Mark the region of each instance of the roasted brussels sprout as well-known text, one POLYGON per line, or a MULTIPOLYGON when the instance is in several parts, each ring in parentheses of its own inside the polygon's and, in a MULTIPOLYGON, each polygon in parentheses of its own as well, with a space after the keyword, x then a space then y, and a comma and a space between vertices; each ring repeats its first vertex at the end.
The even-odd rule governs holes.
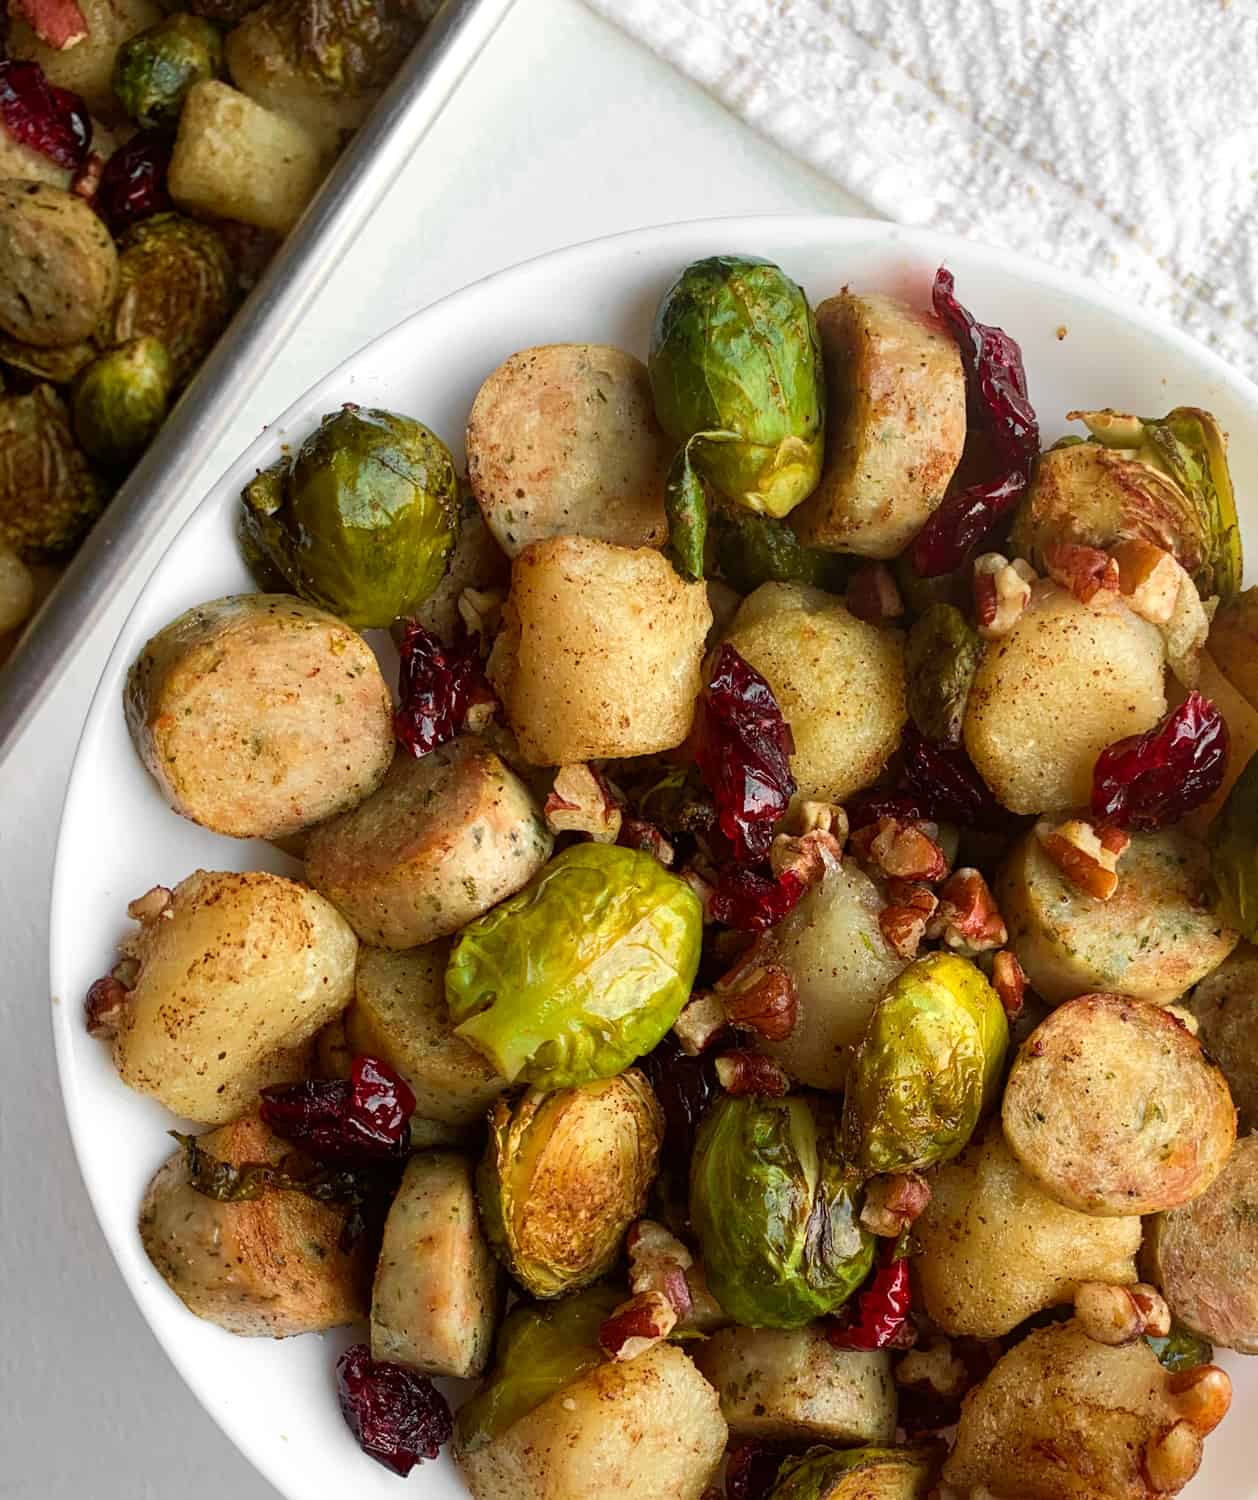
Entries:
POLYGON ((66 405, 50 385, 38 385, 29 394, 0 396, 0 541, 13 548, 24 562, 51 560, 72 550, 101 511, 109 495, 92 472, 73 435, 66 405))
POLYGON ((1087 425, 1094 441, 1062 444, 1042 455, 1010 537, 1015 550, 1039 565, 1044 545, 1064 539, 1103 548, 1123 539, 1144 539, 1172 553, 1192 577, 1203 598, 1216 594, 1225 601, 1239 590, 1243 566, 1241 537, 1226 455, 1226 440, 1212 414, 1196 408, 1178 407, 1163 417, 1143 419, 1109 410, 1070 413, 1087 425))
POLYGON ((716 557, 723 575, 740 593, 749 594, 765 582, 801 583, 839 594, 845 586, 849 567, 847 560, 840 555, 804 546, 789 525, 767 516, 741 514, 719 518, 716 529, 716 557))
POLYGON ((614 1075, 655 1046, 673 1024, 690 993, 699 960, 703 918, 699 899, 685 882, 667 872, 650 853, 590 842, 573 845, 554 858, 523 890, 467 926, 454 944, 446 977, 446 993, 456 1032, 488 1057, 501 1077, 556 1088, 614 1075))
POLYGON ((723 1309, 740 1323, 755 1327, 795 1328, 836 1310, 861 1284, 873 1263, 874 1241, 859 1223, 858 1189, 840 1154, 838 1118, 830 1101, 806 1095, 777 1098, 726 1095, 709 1108, 699 1132, 691 1165, 690 1216, 701 1246, 707 1282, 723 1309))
POLYGON ((172 386, 172 370, 169 355, 160 340, 142 336, 100 356, 80 374, 72 399, 75 433, 89 457, 108 469, 124 469, 143 451, 165 418, 172 386))
POLYGON ((535 1298, 561 1297, 604 1276, 613 1266, 629 1226, 642 1212, 657 1165, 664 1127, 663 1112, 643 1074, 633 1068, 622 1075, 548 1093, 534 1087, 513 1102, 500 1097, 491 1113, 489 1141, 478 1173, 478 1194, 484 1227, 492 1248, 521 1287, 535 1298))
POLYGON ((1195 1368, 1213 1362, 1214 1348, 1208 1340, 1177 1323, 1173 1323, 1169 1334, 1165 1336, 1145 1335, 1145 1340, 1151 1347, 1165 1369, 1176 1372, 1195 1368))
POLYGON ((982 642, 959 609, 943 602, 929 606, 911 628, 906 645, 907 699, 909 714, 920 732, 929 740, 953 744, 960 743, 968 696, 983 649, 982 642))
POLYGON ((113 90, 129 117, 143 129, 176 124, 187 92, 195 83, 221 75, 223 63, 223 44, 217 28, 199 15, 177 12, 123 43, 116 56, 113 77, 113 90))
POLYGON ((233 309, 236 289, 230 256, 220 235, 211 227, 175 213, 157 214, 132 226, 119 240, 119 294, 99 338, 107 348, 144 336, 156 337, 165 345, 172 363, 175 389, 181 388, 194 374, 225 326, 233 309))
POLYGON ((1220 893, 1220 911, 1225 921, 1251 943, 1258 942, 1258 754, 1254 754, 1237 779, 1208 831, 1211 873, 1220 893))
POLYGON ((493 1365, 482 1390, 459 1409, 457 1420, 458 1443, 461 1451, 472 1451, 497 1437, 551 1396, 606 1361, 599 1345, 599 1329, 624 1296, 612 1286, 593 1286, 574 1296, 545 1306, 521 1303, 510 1312, 499 1332, 493 1365))
POLYGON ((682 446, 667 477, 666 500, 674 546, 688 577, 702 573, 703 479, 730 505, 780 518, 804 500, 819 480, 824 448, 824 377, 816 322, 802 290, 771 262, 737 257, 711 257, 688 266, 661 300, 653 327, 648 366, 656 414, 668 437, 682 446))
POLYGON ((0 364, 55 385, 69 384, 100 352, 95 344, 85 341, 64 346, 45 348, 27 344, 5 336, 0 336, 0 364))
POLYGON ((414 419, 383 410, 348 405, 328 415, 297 450, 263 471, 243 489, 241 525, 247 557, 260 553, 298 595, 335 613, 356 628, 386 628, 413 611, 433 593, 443 577, 456 541, 459 514, 457 477, 450 451, 428 428, 414 419))
POLYGON ((995 991, 972 961, 940 951, 914 962, 894 980, 872 1015, 849 1072, 843 1110, 843 1144, 850 1159, 868 1173, 892 1173, 923 1169, 957 1155, 968 1141, 984 1109, 994 1103, 1008 1042, 1007 1016, 995 991))
POLYGON ((786 1459, 767 1500, 920 1500, 929 1493, 941 1467, 943 1450, 925 1446, 914 1447, 838 1449, 815 1447, 799 1456, 786 1459))

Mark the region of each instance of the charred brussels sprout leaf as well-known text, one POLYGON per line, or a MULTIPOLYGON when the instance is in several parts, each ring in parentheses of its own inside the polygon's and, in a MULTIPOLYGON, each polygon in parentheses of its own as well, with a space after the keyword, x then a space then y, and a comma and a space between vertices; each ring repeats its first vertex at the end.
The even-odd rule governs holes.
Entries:
POLYGON ((146 335, 162 341, 172 362, 175 389, 181 388, 191 378, 224 328, 233 310, 236 288, 231 261, 221 236, 212 228, 176 213, 154 215, 132 226, 119 241, 119 294, 99 341, 108 348, 146 335))
POLYGON ((785 1461, 766 1500, 924 1500, 938 1475, 943 1455, 942 1448, 923 1446, 884 1448, 873 1447, 839 1450, 818 1446, 785 1461))
POLYGON ((129 117, 143 129, 175 126, 188 90, 196 83, 222 75, 223 45, 218 29, 202 16, 176 12, 124 42, 115 57, 112 89, 129 117))
POLYGON ((378 0, 281 0, 264 8, 275 15, 277 24, 290 25, 300 68, 332 90, 353 94, 385 83, 392 75, 415 36, 415 26, 406 20, 402 9, 381 5, 378 0))
POLYGON ((147 337, 133 340, 104 354, 85 369, 76 384, 73 401, 73 420, 78 439, 89 456, 105 468, 122 469, 130 465, 148 444, 165 418, 172 387, 172 368, 168 354, 159 340, 147 337))
POLYGON ((591 842, 573 845, 555 858, 520 892, 465 928, 454 945, 446 975, 446 995, 457 1033, 483 1053, 502 1077, 552 1089, 614 1075, 654 1047, 674 1023, 694 984, 702 937, 702 910, 698 899, 687 884, 664 869, 649 853, 591 842))
POLYGON ((959 1154, 970 1137, 984 1109, 995 1101, 1008 1042, 1008 1022, 996 992, 973 962, 941 951, 914 962, 896 978, 873 1012, 850 1069, 843 1109, 844 1150, 863 1171, 873 1174, 921 1170, 959 1154))
POLYGON ((967 700, 983 647, 980 638, 957 608, 943 603, 931 605, 913 625, 906 644, 907 698, 909 713, 921 734, 933 742, 959 744, 967 700))
POLYGON ((796 1328, 837 1309, 860 1286, 873 1262, 874 1242, 860 1224, 856 1186, 840 1155, 837 1117, 828 1101, 801 1096, 780 1099, 726 1095, 709 1108, 699 1132, 691 1165, 690 1216, 701 1246, 707 1281, 724 1310, 738 1322, 753 1326, 796 1328))
POLYGON ((1063 539, 1103 548, 1123 539, 1143 539, 1172 553, 1193 579, 1203 599, 1215 595, 1226 601, 1240 589, 1243 562, 1241 537, 1223 435, 1213 415, 1203 410, 1180 406, 1163 417, 1144 419, 1110 410, 1072 412, 1089 427, 1092 441, 1058 445, 1042 455, 1012 531, 1014 549, 1039 566, 1045 545, 1063 539))
POLYGON ((663 298, 654 323, 648 367, 657 417, 668 436, 687 451, 686 463, 730 505, 780 518, 806 499, 818 481, 823 457, 824 381, 819 340, 813 314, 801 289, 772 263, 735 257, 713 257, 689 265, 663 298))
POLYGON ((1250 942, 1258 942, 1258 754, 1254 754, 1233 785, 1225 802, 1211 824, 1208 835, 1212 876, 1221 896, 1221 916, 1250 942))
POLYGON ((702 480, 692 464, 690 444, 681 447, 670 466, 665 483, 665 508, 669 531, 669 554, 680 575, 688 581, 697 581, 703 577, 708 524, 707 500, 702 480))
POLYGON ((525 1291, 536 1298, 557 1298, 599 1279, 613 1267, 630 1224, 641 1215, 656 1170, 664 1128, 663 1115, 651 1087, 640 1072, 631 1069, 620 1076, 547 1093, 531 1088, 513 1102, 499 1098, 491 1115, 489 1140, 478 1175, 478 1194, 484 1226, 495 1253, 525 1291))
POLYGON ((49 385, 39 385, 27 394, 0 396, 0 540, 27 562, 50 561, 72 550, 104 507, 109 494, 93 474, 74 437, 68 410, 60 397, 49 385))
POLYGON ((460 1408, 456 1418, 458 1445, 462 1451, 471 1451, 498 1437, 550 1397, 606 1362, 599 1344, 599 1329, 623 1298, 623 1293, 609 1286, 596 1286, 560 1301, 541 1306, 519 1303, 503 1322, 497 1341, 494 1363, 480 1392, 460 1408))
POLYGON ((1213 1361, 1214 1353, 1213 1346, 1207 1339, 1173 1322, 1170 1333, 1166 1336, 1145 1335, 1145 1340, 1153 1350, 1163 1367, 1172 1372, 1195 1368, 1213 1361))
POLYGON ((716 556, 723 576, 740 592, 748 594, 765 582, 800 583, 839 594, 844 590, 848 573, 848 561, 839 555, 803 546, 789 525, 765 516, 741 514, 718 517, 716 534, 716 556))
POLYGON ((348 406, 328 416, 296 452, 259 474, 242 492, 241 526, 248 558, 261 554, 299 596, 338 615, 355 628, 385 628, 416 611, 442 581, 455 543, 459 517, 457 481, 450 451, 426 426, 410 418, 383 410, 348 406))

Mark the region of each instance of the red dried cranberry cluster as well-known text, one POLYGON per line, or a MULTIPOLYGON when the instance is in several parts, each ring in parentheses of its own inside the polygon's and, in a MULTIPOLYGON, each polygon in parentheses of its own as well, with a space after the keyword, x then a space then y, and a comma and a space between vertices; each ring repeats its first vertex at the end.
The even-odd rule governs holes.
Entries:
POLYGON ((1127 829, 1152 832, 1182 818, 1190 811, 1206 802, 1222 786, 1231 742, 1226 722, 1215 704, 1196 690, 1149 732, 1117 741, 1102 752, 1094 766, 1091 805, 1094 816, 1127 829))
POLYGON ((422 1460, 437 1458, 441 1446, 450 1440, 454 1429, 449 1405, 428 1378, 403 1365, 371 1359, 368 1344, 356 1344, 347 1349, 337 1362, 338 1399, 343 1415, 365 1453, 403 1478, 422 1460))
POLYGON ((908 1258, 890 1258, 877 1267, 870 1282, 857 1298, 857 1311, 854 1321, 846 1326, 834 1326, 827 1333, 828 1340, 835 1348, 872 1351, 893 1347, 904 1347, 912 1342, 909 1320, 911 1297, 908 1258))
POLYGON ((80 96, 50 84, 38 62, 0 59, 0 124, 14 140, 39 152, 58 166, 74 172, 87 157, 92 137, 92 125, 89 112, 80 96))
POLYGON ((169 134, 158 130, 146 130, 138 133, 115 152, 104 165, 95 198, 96 210, 116 235, 134 223, 170 209, 174 206, 167 190, 167 174, 171 158, 172 144, 169 134))
POLYGON ((401 701, 393 719, 397 740, 415 757, 421 757, 457 736, 472 706, 493 701, 493 694, 484 676, 476 645, 472 639, 450 648, 414 620, 408 620, 400 652, 399 694, 401 701))
POLYGON ((403 1159, 410 1149, 409 1122, 417 1103, 408 1085, 393 1069, 378 1059, 362 1056, 355 1058, 349 1079, 311 1080, 261 1090, 260 1118, 274 1133, 322 1162, 350 1165, 403 1159))

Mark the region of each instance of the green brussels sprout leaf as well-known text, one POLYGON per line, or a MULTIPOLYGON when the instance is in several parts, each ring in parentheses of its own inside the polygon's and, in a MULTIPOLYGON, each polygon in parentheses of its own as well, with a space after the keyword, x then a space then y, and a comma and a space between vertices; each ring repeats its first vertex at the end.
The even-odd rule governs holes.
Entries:
POLYGON ((462 1406, 457 1415, 458 1447, 470 1452, 495 1439, 544 1402, 586 1374, 607 1362, 598 1342, 599 1329, 625 1295, 606 1285, 591 1287, 574 1296, 542 1306, 521 1302, 510 1312, 499 1332, 493 1365, 480 1392, 462 1406))
POLYGON ((679 450, 668 470, 665 486, 665 508, 669 529, 669 554, 677 570, 686 581, 698 581, 704 577, 704 560, 708 525, 707 500, 703 482, 691 462, 691 448, 695 442, 722 436, 718 434, 699 434, 687 441, 679 450))
POLYGON ((982 642, 959 609, 943 602, 929 606, 911 628, 906 645, 907 699, 909 713, 919 731, 928 739, 940 743, 959 744, 967 701, 983 648, 982 642))
POLYGON ((850 568, 850 561, 842 555, 804 546, 787 523, 747 512, 717 516, 716 525, 716 557, 722 573, 735 589, 745 594, 768 582, 800 583, 838 594, 843 592, 850 568))
POLYGON ((939 1474, 945 1451, 941 1445, 919 1445, 889 1448, 870 1447, 840 1450, 818 1446, 784 1462, 767 1500, 924 1500, 939 1474))
POLYGON ((552 1089, 617 1074, 660 1042, 689 997, 698 964, 702 933, 702 906, 690 887, 646 852, 586 841, 563 850, 521 891, 463 929, 452 950, 446 975, 446 993, 456 1033, 484 1053, 502 1077, 552 1089))
MULTIPOLYGON (((648 366, 656 414, 665 432, 679 446, 702 440, 688 461, 730 506, 782 517, 806 498, 819 480, 824 451, 824 375, 816 323, 803 291, 776 266, 766 261, 736 257, 711 257, 688 266, 662 299, 654 322, 648 366)), ((693 561, 693 545, 684 554, 693 561)))
POLYGON ((850 1068, 843 1109, 843 1140, 846 1154, 863 1171, 874 1174, 922 1170, 961 1152, 984 1110, 996 1102, 1008 1040, 1008 1021, 996 992, 973 962, 952 953, 936 952, 914 962, 897 977, 874 1010, 850 1068))
POLYGON ((1211 872, 1221 897, 1221 914, 1228 924, 1240 932, 1250 942, 1258 942, 1258 754, 1254 754, 1235 782, 1208 830, 1211 872))
POLYGON ((131 340, 101 355, 80 374, 73 390, 73 418, 77 438, 90 457, 107 469, 126 469, 141 455, 165 418, 173 388, 173 372, 169 355, 160 341, 149 336, 131 340))
POLYGON ((1174 1322, 1167 1336, 1145 1335, 1145 1340, 1153 1350, 1162 1365, 1171 1372, 1178 1372, 1211 1363, 1214 1357, 1213 1346, 1207 1339, 1174 1322))
POLYGON ((836 1310, 863 1282, 873 1262, 874 1240, 859 1224, 858 1189, 839 1152, 838 1119, 829 1100, 802 1096, 782 1098, 725 1095, 710 1106, 701 1125, 691 1165, 690 1206, 692 1224, 701 1245, 707 1282, 726 1313, 748 1326, 795 1328, 836 1310))

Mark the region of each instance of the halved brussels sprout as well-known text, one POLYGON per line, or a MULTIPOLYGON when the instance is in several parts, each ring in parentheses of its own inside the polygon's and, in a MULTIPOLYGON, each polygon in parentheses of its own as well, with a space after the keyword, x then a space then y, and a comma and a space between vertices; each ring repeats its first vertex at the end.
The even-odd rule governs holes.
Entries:
POLYGON ((839 594, 845 587, 850 564, 843 556, 803 545, 789 525, 766 516, 739 514, 719 518, 716 530, 716 557, 723 575, 741 593, 748 594, 767 581, 801 583, 839 594))
POLYGON ((172 362, 175 387, 180 388, 194 375, 226 324, 235 305, 236 283, 231 260, 221 235, 211 227, 176 213, 163 213, 134 224, 119 240, 119 293, 98 337, 103 347, 111 347, 148 335, 163 342, 172 362))
POLYGON ((929 1493, 940 1471, 943 1449, 920 1445, 911 1447, 887 1448, 871 1447, 845 1450, 817 1447, 784 1462, 767 1500, 921 1500, 929 1493))
POLYGON ((39 385, 27 394, 0 396, 0 541, 11 547, 25 563, 52 560, 72 550, 102 510, 109 494, 94 476, 72 433, 69 413, 59 394, 49 385, 39 385))
POLYGON ((873 1264, 874 1240, 859 1224, 858 1189, 840 1154, 837 1114, 829 1101, 812 1095, 777 1098, 726 1095, 710 1106, 699 1132, 691 1164, 690 1217, 700 1243, 708 1284, 724 1311, 737 1321, 752 1327, 796 1328, 836 1310, 859 1287, 873 1264))
POLYGON ((970 1138, 984 1109, 995 1102, 1008 1043, 1008 1020, 996 992, 975 964, 955 954, 936 952, 914 962, 896 978, 874 1011, 850 1069, 843 1108, 843 1142, 846 1153, 863 1171, 874 1174, 921 1170, 958 1154, 970 1138))
POLYGON ((703 929, 700 900, 685 882, 665 870, 651 854, 588 841, 566 848, 518 893, 463 929, 451 953, 445 989, 456 1032, 488 1057, 500 1076, 551 1089, 614 1075, 654 1047, 672 1025, 689 996, 698 964, 703 929))
POLYGON ((164 345, 153 337, 134 339, 100 356, 82 372, 75 386, 73 402, 74 429, 87 455, 106 468, 125 468, 139 456, 159 428, 166 415, 172 387, 172 366, 164 345))
POLYGON ((780 518, 802 502, 818 483, 824 451, 824 374, 816 322, 802 290, 772 262, 720 255, 687 266, 659 304, 653 329, 648 365, 656 414, 667 435, 681 447, 667 478, 666 496, 674 545, 687 576, 701 575, 704 523, 702 481, 707 481, 730 505, 780 518))
POLYGON ((907 701, 910 716, 922 735, 935 742, 954 744, 960 743, 967 701, 984 645, 959 609, 943 602, 930 605, 910 629, 906 645, 907 701))
POLYGON ((625 1295, 611 1286, 594 1286, 574 1296, 542 1306, 520 1303, 510 1312, 499 1332, 493 1365, 480 1392, 460 1408, 457 1415, 458 1447, 465 1452, 472 1451, 495 1439, 551 1396, 606 1361, 599 1344, 599 1329, 625 1295))
POLYGON ((530 1088, 517 1100, 497 1099, 491 1115, 489 1140, 478 1174, 478 1192, 483 1224, 492 1248, 520 1286, 533 1297, 548 1299, 562 1296, 603 1277, 615 1263, 629 1225, 641 1215, 656 1172, 664 1127, 663 1112, 643 1074, 632 1068, 620 1076, 550 1092, 530 1088))
POLYGON ((247 561, 260 554, 301 598, 333 612, 357 629, 390 627, 396 619, 412 614, 440 584, 456 542, 459 517, 457 476, 449 449, 417 420, 384 410, 349 405, 327 415, 297 451, 258 474, 242 491, 241 531, 247 561))
POLYGON ((144 129, 176 125, 187 91, 196 83, 222 75, 224 47, 218 29, 202 16, 177 12, 123 42, 115 58, 112 85, 121 106, 135 123, 144 129))
POLYGON ((1258 754, 1254 754, 1237 779, 1208 831, 1211 873, 1220 893, 1220 914, 1226 923, 1250 942, 1258 942, 1258 754))
POLYGON ((1043 548, 1053 541, 1068 540, 1103 548, 1123 539, 1143 539, 1171 552, 1192 577, 1202 597, 1230 598, 1240 587, 1243 565, 1241 536, 1226 455, 1226 440, 1213 415, 1201 409, 1179 406, 1163 417, 1143 419, 1111 410, 1071 412, 1070 417, 1085 422, 1094 441, 1060 444, 1042 455, 1014 524, 1011 541, 1015 551, 1042 567, 1043 548))

